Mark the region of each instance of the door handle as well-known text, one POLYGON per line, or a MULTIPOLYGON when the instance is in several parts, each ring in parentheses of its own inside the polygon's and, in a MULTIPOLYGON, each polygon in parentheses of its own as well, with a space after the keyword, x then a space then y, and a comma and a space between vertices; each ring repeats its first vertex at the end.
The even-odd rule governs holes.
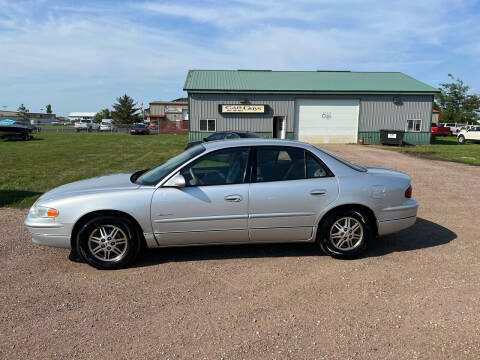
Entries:
POLYGON ((323 189, 313 189, 315 190, 311 190, 310 193, 311 195, 318 196, 326 195, 327 193, 327 191, 323 189))
POLYGON ((224 200, 227 201, 234 202, 238 202, 242 201, 242 196, 240 195, 235 194, 233 195, 228 195, 224 197, 224 200))

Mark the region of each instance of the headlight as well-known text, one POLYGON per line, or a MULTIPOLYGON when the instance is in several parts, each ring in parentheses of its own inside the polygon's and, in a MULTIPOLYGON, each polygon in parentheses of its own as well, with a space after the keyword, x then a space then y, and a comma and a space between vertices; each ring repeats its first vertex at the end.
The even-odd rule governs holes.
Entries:
POLYGON ((35 215, 35 216, 43 218, 53 218, 58 216, 59 215, 59 211, 55 209, 41 206, 34 205, 31 210, 35 215))

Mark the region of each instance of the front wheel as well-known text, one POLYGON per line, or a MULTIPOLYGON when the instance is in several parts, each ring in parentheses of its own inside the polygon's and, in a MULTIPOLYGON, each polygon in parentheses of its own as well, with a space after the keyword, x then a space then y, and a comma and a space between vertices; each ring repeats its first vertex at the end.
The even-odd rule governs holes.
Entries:
POLYGON ((128 219, 119 217, 109 216, 98 216, 88 221, 83 225, 78 234, 76 248, 79 255, 89 264, 98 269, 117 269, 125 267, 136 259, 139 253, 141 248, 140 236, 134 225, 128 219))
POLYGON ((366 215, 359 211, 353 210, 344 210, 335 212, 328 216, 320 227, 317 241, 324 252, 333 257, 343 259, 349 259, 358 257, 366 248, 367 244, 374 236, 373 226, 370 219, 366 215))
POLYGON ((458 143, 463 144, 465 143, 465 137, 463 135, 459 135, 457 139, 458 143))

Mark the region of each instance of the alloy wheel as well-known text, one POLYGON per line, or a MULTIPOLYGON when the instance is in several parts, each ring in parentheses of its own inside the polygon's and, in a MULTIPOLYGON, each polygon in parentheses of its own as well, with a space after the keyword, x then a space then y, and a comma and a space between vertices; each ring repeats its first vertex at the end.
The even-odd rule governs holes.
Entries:
POLYGON ((352 250, 356 248, 361 244, 364 237, 364 232, 363 227, 360 221, 352 217, 342 217, 333 223, 330 229, 330 240, 332 245, 339 250, 343 251, 347 251, 352 250))
POLYGON ((99 260, 103 261, 112 262, 120 260, 124 256, 127 251, 128 245, 128 238, 124 231, 119 227, 112 225, 102 225, 95 228, 91 233, 88 239, 88 248, 92 255, 99 260))

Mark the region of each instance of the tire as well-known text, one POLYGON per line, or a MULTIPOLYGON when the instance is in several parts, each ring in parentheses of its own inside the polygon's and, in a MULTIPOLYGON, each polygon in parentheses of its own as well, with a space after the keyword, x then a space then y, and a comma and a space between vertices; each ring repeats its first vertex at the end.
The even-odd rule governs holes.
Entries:
POLYGON ((372 222, 365 214, 360 211, 354 210, 339 210, 328 216, 321 224, 317 238, 317 242, 322 250, 327 254, 335 258, 344 259, 352 259, 357 257, 364 252, 368 244, 373 238, 375 234, 372 222), (342 228, 346 228, 350 224, 350 232, 343 232, 342 228))
POLYGON ((463 135, 459 135, 457 139, 458 143, 463 144, 465 144, 465 137, 463 135))
POLYGON ((81 228, 77 235, 76 250, 80 257, 90 265, 98 269, 102 269, 106 270, 123 268, 132 263, 138 255, 141 249, 141 244, 140 235, 134 225, 128 219, 116 216, 101 215, 87 221, 81 228), (115 233, 113 237, 109 236, 113 233, 115 233))

